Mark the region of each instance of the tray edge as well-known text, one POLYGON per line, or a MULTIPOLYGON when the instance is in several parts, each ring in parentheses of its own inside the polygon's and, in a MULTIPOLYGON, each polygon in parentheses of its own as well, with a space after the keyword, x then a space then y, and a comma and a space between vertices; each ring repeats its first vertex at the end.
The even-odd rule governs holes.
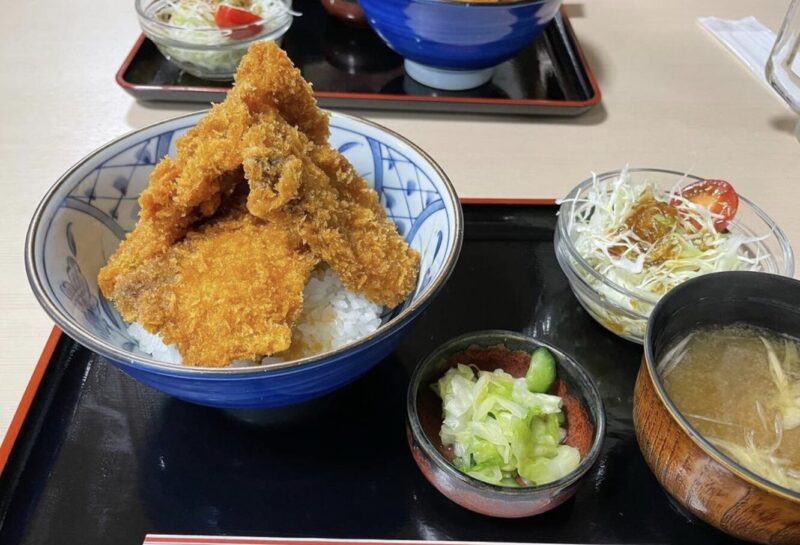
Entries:
POLYGON ((45 372, 49 366, 52 355, 63 333, 57 326, 53 326, 39 358, 12 418, 5 436, 0 447, 0 477, 3 472, 13 450, 20 432, 25 422, 33 400, 37 393, 45 372))
MULTIPOLYGON (((593 95, 585 100, 572 101, 517 99, 500 100, 471 97, 442 97, 434 98, 421 96, 383 95, 368 93, 314 92, 315 99, 330 99, 339 108, 373 109, 397 111, 410 111, 415 109, 396 107, 397 103, 421 105, 421 110, 442 113, 465 113, 470 106, 480 107, 470 112, 479 114, 532 115, 552 115, 575 116, 580 115, 600 103, 602 94, 593 71, 588 62, 565 9, 562 5, 558 12, 567 38, 577 54, 593 95), (453 107, 453 111, 437 109, 433 106, 453 107)), ((179 100, 194 102, 211 102, 227 92, 230 87, 220 87, 134 84, 125 79, 125 75, 146 37, 141 33, 114 76, 117 84, 136 99, 159 101, 179 100), (175 93, 170 99, 159 95, 166 91, 175 93)))

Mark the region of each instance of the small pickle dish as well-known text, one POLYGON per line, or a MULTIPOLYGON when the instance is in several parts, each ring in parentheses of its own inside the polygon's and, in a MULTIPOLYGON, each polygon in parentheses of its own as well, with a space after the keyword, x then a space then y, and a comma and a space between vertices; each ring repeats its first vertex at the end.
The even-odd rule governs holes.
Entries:
POLYGON ((605 417, 600 394, 593 380, 579 364, 561 351, 539 340, 515 332, 490 330, 465 334, 443 344, 418 365, 411 378, 407 398, 407 437, 415 461, 424 475, 433 486, 452 501, 475 512, 496 517, 517 518, 540 514, 560 505, 575 493, 580 482, 596 461, 601 450, 605 431, 605 417), (455 444, 444 445, 444 433, 455 439, 455 444), (474 383, 471 379, 476 370, 480 375, 474 383), (441 396, 445 402, 444 416, 441 396))

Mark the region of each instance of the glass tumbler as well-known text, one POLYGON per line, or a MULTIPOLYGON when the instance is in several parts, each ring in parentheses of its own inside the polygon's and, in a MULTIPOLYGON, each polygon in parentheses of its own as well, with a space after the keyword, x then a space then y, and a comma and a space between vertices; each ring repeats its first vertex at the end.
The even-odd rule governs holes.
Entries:
MULTIPOLYGON (((798 115, 800 115, 800 63, 797 59, 800 46, 800 0, 792 0, 766 65, 766 78, 770 84, 798 115)), ((800 122, 799 121, 794 132, 800 141, 800 122)))

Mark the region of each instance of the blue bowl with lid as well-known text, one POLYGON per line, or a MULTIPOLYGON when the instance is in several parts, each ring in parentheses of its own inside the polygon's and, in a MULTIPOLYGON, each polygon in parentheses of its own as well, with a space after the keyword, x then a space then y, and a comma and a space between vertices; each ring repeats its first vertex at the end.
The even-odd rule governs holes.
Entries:
POLYGON ((489 2, 446 0, 360 0, 360 4, 367 17, 368 22, 388 46, 404 57, 407 74, 427 86, 448 90, 460 90, 478 87, 491 79, 494 67, 513 57, 533 41, 556 15, 562 0, 520 0, 489 2))

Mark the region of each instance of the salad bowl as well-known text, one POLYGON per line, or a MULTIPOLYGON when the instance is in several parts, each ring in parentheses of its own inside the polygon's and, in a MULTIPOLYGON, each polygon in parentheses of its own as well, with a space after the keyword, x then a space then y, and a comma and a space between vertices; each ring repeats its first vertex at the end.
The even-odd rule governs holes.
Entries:
POLYGON ((251 44, 258 41, 280 41, 293 23, 292 0, 257 0, 252 3, 263 11, 263 18, 252 18, 233 15, 221 19, 217 14, 198 12, 197 3, 166 0, 136 0, 135 5, 138 18, 143 33, 153 42, 164 57, 191 75, 208 80, 217 81, 231 80, 242 58, 251 44))
POLYGON ((455 191, 444 173, 428 155, 403 137, 363 119, 336 113, 330 115, 330 141, 378 193, 388 216, 413 249, 420 251, 421 261, 417 285, 405 302, 382 315, 382 324, 373 333, 339 349, 292 361, 245 367, 202 368, 161 361, 147 355, 128 332, 126 323, 99 291, 96 275, 128 231, 132 230, 138 218, 138 196, 148 184, 148 176, 160 158, 175 152, 175 140, 198 122, 207 112, 199 112, 154 124, 128 134, 89 154, 64 174, 47 193, 34 214, 27 234, 25 259, 29 281, 40 304, 65 333, 139 381, 178 398, 203 405, 237 409, 273 407, 296 404, 336 390, 365 373, 394 349, 411 324, 438 295, 458 260, 463 236, 462 210, 455 191))
MULTIPOLYGON (((618 273, 620 268, 612 263, 618 258, 607 251, 590 264, 586 253, 600 247, 594 241, 601 238, 604 233, 623 228, 623 224, 598 227, 599 223, 592 223, 591 216, 596 209, 609 210, 631 205, 622 201, 628 196, 616 194, 648 183, 665 195, 675 194, 693 184, 703 182, 704 178, 675 171, 650 168, 631 168, 600 174, 581 182, 562 200, 554 238, 556 256, 573 292, 586 311, 602 326, 625 339, 641 344, 644 340, 648 317, 663 294, 640 288, 642 284, 658 282, 660 278, 651 278, 645 266, 635 274, 618 273), (625 184, 619 183, 624 176, 625 184)), ((686 279, 708 273, 732 270, 751 270, 789 276, 794 275, 794 255, 786 235, 770 217, 748 198, 738 194, 738 210, 723 232, 708 231, 708 247, 717 249, 691 259, 682 257, 665 261, 659 272, 665 268, 677 270, 686 279), (735 251, 754 259, 732 263, 730 254, 735 251)))

